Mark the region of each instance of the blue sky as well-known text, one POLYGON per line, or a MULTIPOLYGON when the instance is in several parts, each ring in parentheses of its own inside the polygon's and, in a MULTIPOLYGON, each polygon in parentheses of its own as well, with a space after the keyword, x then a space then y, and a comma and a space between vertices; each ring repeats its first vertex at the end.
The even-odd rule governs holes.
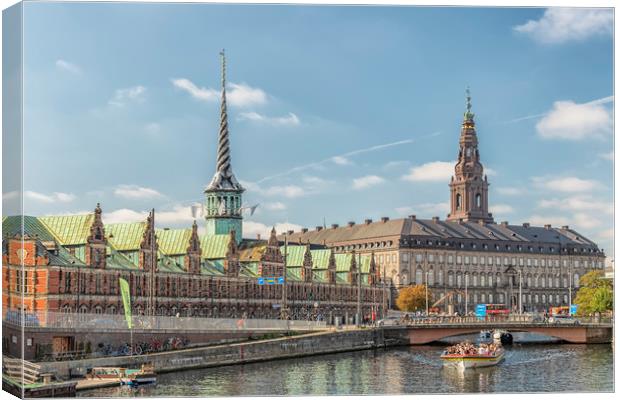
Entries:
POLYGON ((101 201, 107 222, 139 220, 154 206, 161 226, 179 227, 191 224, 189 205, 202 199, 202 191, 214 172, 219 113, 219 50, 225 48, 228 56, 229 108, 233 169, 246 188, 245 204, 261 203, 256 213, 245 218, 244 235, 252 237, 272 226, 297 228, 374 218, 416 215, 427 218, 447 215, 448 185, 456 156, 467 85, 471 88, 482 159, 491 183, 489 202, 497 222, 569 225, 599 243, 611 255, 613 230, 612 12, 608 10, 507 8, 336 7, 161 4, 26 4, 24 17, 25 213, 35 215, 91 211, 101 201))

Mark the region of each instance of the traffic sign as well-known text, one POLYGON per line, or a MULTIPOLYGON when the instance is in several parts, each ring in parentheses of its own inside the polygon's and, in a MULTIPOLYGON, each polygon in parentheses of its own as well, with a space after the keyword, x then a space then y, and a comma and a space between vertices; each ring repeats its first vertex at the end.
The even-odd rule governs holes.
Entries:
POLYGON ((278 277, 277 279, 277 283, 280 284, 284 284, 284 277, 278 277))
POLYGON ((478 317, 485 317, 487 312, 486 308, 486 304, 477 304, 475 310, 475 315, 478 317))
POLYGON ((266 285, 267 284, 271 285, 275 284, 275 279, 272 277, 269 277, 265 278, 266 285))
POLYGON ((260 285, 264 285, 265 283, 264 278, 260 277, 259 279, 258 277, 258 284, 260 285))
POLYGON ((570 306, 570 315, 575 315, 577 311, 578 305, 574 304, 573 304, 571 305, 570 306))

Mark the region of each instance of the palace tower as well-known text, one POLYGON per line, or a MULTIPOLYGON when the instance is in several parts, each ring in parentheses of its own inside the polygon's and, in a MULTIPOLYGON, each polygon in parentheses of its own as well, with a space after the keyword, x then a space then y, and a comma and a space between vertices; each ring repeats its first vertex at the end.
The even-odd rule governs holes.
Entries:
POLYGON ((488 186, 487 177, 483 173, 483 167, 480 161, 477 138, 474 120, 474 114, 471 110, 471 99, 469 89, 467 89, 467 101, 461 131, 458 159, 455 168, 455 173, 450 182, 451 197, 450 195, 451 210, 447 220, 452 221, 457 220, 492 223, 494 218, 488 211, 488 186))

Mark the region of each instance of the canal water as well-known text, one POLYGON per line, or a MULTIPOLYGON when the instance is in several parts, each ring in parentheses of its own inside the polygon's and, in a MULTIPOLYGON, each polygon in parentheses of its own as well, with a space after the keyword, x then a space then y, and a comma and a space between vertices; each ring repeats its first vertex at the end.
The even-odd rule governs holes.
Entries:
POLYGON ((183 371, 159 375, 157 384, 135 388, 123 387, 105 388, 77 393, 79 397, 200 396, 323 395, 376 394, 489 393, 542 392, 613 392, 613 353, 611 345, 584 345, 541 343, 531 342, 507 346, 505 360, 496 366, 474 370, 461 371, 444 367, 438 357, 446 345, 403 347, 381 350, 372 350, 196 370, 183 371))

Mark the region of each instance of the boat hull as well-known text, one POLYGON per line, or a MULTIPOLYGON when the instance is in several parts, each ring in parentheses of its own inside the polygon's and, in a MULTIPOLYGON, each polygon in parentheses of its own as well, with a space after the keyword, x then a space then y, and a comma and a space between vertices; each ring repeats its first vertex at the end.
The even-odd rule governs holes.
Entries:
POLYGON ((443 361, 445 366, 455 367, 462 369, 480 368, 493 366, 498 364, 503 360, 504 352, 492 357, 488 356, 442 356, 443 361))

